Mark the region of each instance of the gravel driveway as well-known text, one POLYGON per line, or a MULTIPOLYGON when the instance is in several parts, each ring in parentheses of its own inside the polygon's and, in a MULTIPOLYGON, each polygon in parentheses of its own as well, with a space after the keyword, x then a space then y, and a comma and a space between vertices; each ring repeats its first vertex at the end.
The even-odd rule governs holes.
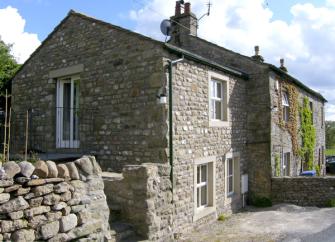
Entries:
POLYGON ((280 204, 267 209, 262 209, 248 208, 243 212, 235 214, 228 218, 223 222, 218 221, 213 224, 204 227, 192 233, 186 237, 179 239, 183 242, 217 242, 221 241, 244 242, 276 241, 313 242, 335 242, 335 208, 327 208, 301 207, 293 205, 284 204, 280 204))

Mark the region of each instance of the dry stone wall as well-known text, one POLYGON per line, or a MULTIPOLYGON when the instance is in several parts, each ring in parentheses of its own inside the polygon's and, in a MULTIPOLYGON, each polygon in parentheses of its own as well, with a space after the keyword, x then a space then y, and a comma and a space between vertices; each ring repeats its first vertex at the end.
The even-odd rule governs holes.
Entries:
POLYGON ((170 177, 170 165, 145 163, 141 165, 129 165, 124 167, 123 172, 123 176, 118 179, 110 179, 104 176, 105 190, 110 207, 116 206, 120 206, 122 219, 133 224, 137 233, 145 237, 151 241, 172 241, 173 235, 172 229, 173 211, 171 186, 170 177))
POLYGON ((321 207, 326 206, 328 201, 335 198, 335 177, 285 177, 283 178, 272 178, 272 199, 274 203, 290 203, 295 204, 301 206, 319 206, 321 207))
POLYGON ((52 161, 37 161, 34 165, 25 161, 18 163, 12 161, 4 163, 0 171, 0 241, 68 241, 72 240, 87 241, 103 241, 112 240, 110 235, 108 222, 109 212, 104 191, 104 185, 101 176, 101 169, 94 157, 85 156, 75 161, 57 165, 52 161))

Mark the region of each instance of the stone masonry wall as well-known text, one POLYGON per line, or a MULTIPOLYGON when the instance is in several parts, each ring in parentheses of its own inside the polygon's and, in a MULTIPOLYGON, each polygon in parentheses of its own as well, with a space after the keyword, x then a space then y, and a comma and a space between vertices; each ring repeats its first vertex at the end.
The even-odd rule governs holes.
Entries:
POLYGON ((241 70, 245 72, 249 75, 249 79, 247 83, 246 102, 247 110, 247 137, 246 141, 247 145, 248 161, 249 187, 249 193, 258 196, 271 196, 271 159, 270 155, 271 129, 271 115, 269 111, 270 101, 268 67, 259 63, 248 57, 224 48, 197 37, 189 35, 184 40, 181 47, 210 59, 220 64, 230 66, 241 70))
POLYGON ((319 206, 321 207, 326 206, 328 201, 335 198, 335 177, 285 177, 283 178, 272 178, 272 201, 275 203, 290 203, 295 204, 301 206, 319 206))
POLYGON ((123 178, 115 180, 108 179, 108 176, 104 177, 105 187, 108 203, 111 207, 116 205, 120 206, 122 219, 125 220, 135 226, 136 232, 145 237, 151 241, 172 241, 173 235, 172 229, 173 223, 173 210, 172 201, 171 184, 169 176, 170 172, 170 166, 162 164, 153 164, 145 163, 141 165, 128 165, 123 168, 123 178))
POLYGON ((30 147, 33 142, 29 142, 30 149, 45 152, 75 153, 94 154, 104 170, 121 171, 123 166, 129 164, 140 164, 148 160, 155 162, 162 163, 167 161, 165 149, 167 143, 165 134, 167 130, 165 105, 157 104, 157 93, 165 85, 166 79, 163 68, 162 53, 162 43, 156 41, 113 25, 96 20, 77 13, 70 13, 68 17, 58 26, 56 30, 33 55, 13 80, 13 102, 12 107, 21 122, 15 124, 15 130, 20 130, 21 137, 11 137, 18 143, 15 152, 22 152, 24 148, 23 138, 25 123, 25 114, 28 109, 34 109, 32 116, 39 115, 31 121, 29 138, 37 145, 30 147), (80 145, 79 149, 56 149, 56 106, 57 80, 63 76, 79 75, 79 127, 80 145), (78 66, 83 68, 76 74, 60 73, 65 68, 70 68, 78 66), (59 77, 52 78, 51 73, 60 72, 59 77))
POLYGON ((101 170, 94 157, 83 157, 75 161, 57 165, 51 161, 37 161, 34 165, 25 161, 18 163, 12 161, 4 163, 1 170, 0 189, 0 241, 74 241, 113 241, 110 234, 108 221, 109 213, 105 195, 103 190, 104 186, 101 176, 101 170))
POLYGON ((230 153, 239 155, 239 164, 240 174, 247 173, 246 138, 247 136, 246 81, 218 70, 212 69, 194 62, 186 60, 174 66, 173 76, 174 84, 173 89, 174 105, 173 109, 174 141, 174 193, 173 201, 175 209, 174 216, 174 232, 176 236, 185 232, 193 227, 213 221, 221 214, 230 212, 241 207, 241 196, 238 192, 228 199, 226 191, 225 172, 226 155, 230 153), (216 171, 214 184, 216 195, 214 198, 216 205, 213 212, 199 219, 195 219, 196 215, 195 210, 194 178, 195 160, 209 157, 215 157, 216 171), (228 115, 229 121, 224 127, 214 127, 209 125, 209 79, 212 72, 223 76, 229 80, 228 106, 229 110, 228 115))
MULTIPOLYGON (((278 125, 279 121, 279 116, 282 113, 278 110, 277 112, 273 111, 271 117, 272 121, 271 136, 272 170, 272 175, 275 176, 275 156, 279 154, 280 160, 282 157, 281 152, 291 152, 290 167, 290 176, 298 176, 301 171, 301 158, 298 156, 294 156, 293 153, 292 142, 290 133, 286 130, 283 129, 278 125)), ((302 106, 304 97, 307 97, 313 104, 313 124, 315 128, 316 132, 316 143, 314 153, 314 164, 318 166, 319 158, 319 149, 320 151, 320 156, 321 174, 325 174, 325 155, 323 151, 321 151, 325 149, 325 136, 324 113, 322 116, 322 108, 324 108, 324 103, 319 99, 315 97, 298 87, 296 87, 298 92, 298 107, 302 106)), ((272 72, 270 82, 271 106, 278 106, 278 102, 281 102, 279 90, 277 92, 275 81, 278 80, 280 85, 282 85, 282 78, 272 72)), ((298 113, 297 127, 298 131, 300 128, 300 116, 298 113)), ((299 132, 297 135, 299 144, 301 147, 301 140, 299 132)))

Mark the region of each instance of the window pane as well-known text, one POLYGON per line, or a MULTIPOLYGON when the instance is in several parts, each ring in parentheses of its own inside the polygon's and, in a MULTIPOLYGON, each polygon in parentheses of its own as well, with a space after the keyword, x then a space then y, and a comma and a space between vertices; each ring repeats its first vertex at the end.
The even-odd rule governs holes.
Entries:
POLYGON ((200 166, 197 166, 197 184, 201 183, 200 182, 200 166))
POLYGON ((210 90, 211 88, 210 93, 211 97, 215 97, 215 81, 212 80, 210 86, 210 90))
POLYGON ((228 159, 228 174, 229 176, 233 174, 233 160, 232 159, 228 159))
POLYGON ((201 188, 201 204, 202 206, 207 205, 207 185, 202 187, 201 188))
POLYGON ((233 178, 231 175, 228 179, 228 191, 229 193, 233 192, 233 178))
POLYGON ((207 182, 207 165, 202 165, 201 168, 201 182, 207 182))
POLYGON ((197 207, 200 207, 200 196, 201 192, 199 191, 202 189, 198 188, 197 189, 197 207))
POLYGON ((216 97, 221 98, 222 98, 222 86, 221 82, 217 82, 216 85, 217 90, 217 94, 216 97))
POLYGON ((210 109, 210 117, 211 119, 215 119, 215 101, 213 100, 211 100, 210 109))
POLYGON ((64 83, 63 88, 63 140, 69 140, 70 138, 70 125, 71 99, 71 83, 64 83))
POLYGON ((79 83, 78 81, 74 81, 74 93, 73 102, 74 100, 73 107, 74 107, 73 112, 73 139, 75 140, 79 140, 79 89, 79 83))
POLYGON ((288 95, 285 91, 282 95, 282 105, 285 106, 289 106, 289 100, 288 95))
POLYGON ((222 110, 221 103, 222 105, 221 101, 215 101, 215 119, 221 120, 222 114, 221 116, 222 110))

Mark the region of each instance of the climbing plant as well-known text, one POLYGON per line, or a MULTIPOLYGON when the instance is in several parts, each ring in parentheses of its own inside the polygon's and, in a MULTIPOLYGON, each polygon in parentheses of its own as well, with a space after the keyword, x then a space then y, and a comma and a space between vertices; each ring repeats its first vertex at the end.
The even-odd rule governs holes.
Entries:
POLYGON ((280 175, 280 158, 279 154, 275 154, 275 174, 278 178, 280 175))
POLYGON ((283 129, 287 130, 289 132, 291 137, 293 154, 296 156, 299 155, 298 131, 298 111, 299 107, 298 102, 298 92, 295 86, 290 83, 283 81, 281 87, 281 89, 279 93, 279 100, 278 104, 279 110, 279 126, 283 129), (290 106, 289 118, 288 122, 284 122, 283 117, 282 97, 283 89, 287 92, 289 100, 290 106))
POLYGON ((316 132, 312 122, 312 110, 310 109, 309 100, 307 97, 304 97, 302 106, 300 108, 300 113, 301 123, 300 132, 302 140, 302 145, 300 151, 300 155, 303 160, 307 166, 308 169, 311 170, 315 167, 313 167, 314 152, 316 141, 316 132))

